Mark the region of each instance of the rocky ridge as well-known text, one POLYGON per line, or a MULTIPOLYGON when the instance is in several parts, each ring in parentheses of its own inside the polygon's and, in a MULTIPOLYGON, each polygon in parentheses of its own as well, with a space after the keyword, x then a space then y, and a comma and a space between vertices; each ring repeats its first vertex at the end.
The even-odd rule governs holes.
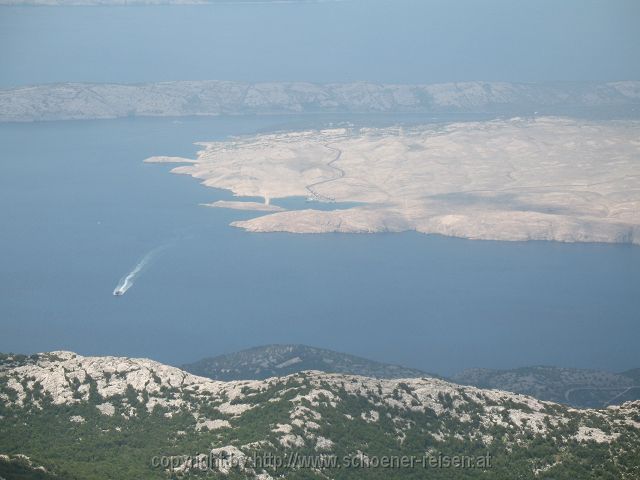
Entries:
POLYGON ((111 84, 69 83, 36 85, 0 90, 0 121, 29 121, 83 119, 104 119, 137 116, 176 116, 243 114, 270 114, 320 112, 355 112, 359 113, 406 112, 411 113, 474 112, 533 113, 537 110, 550 114, 567 113, 579 108, 626 107, 637 108, 640 103, 640 81, 626 81, 603 83, 570 83, 524 84, 500 82, 468 82, 414 85, 404 84, 377 84, 364 82, 319 84, 306 82, 250 83, 211 80, 207 81, 180 81, 140 84, 111 84))
POLYGON ((478 368, 465 370, 447 378, 421 370, 379 362, 326 349, 296 344, 259 346, 236 352, 203 359, 180 367, 191 373, 216 380, 258 380, 276 376, 283 376, 307 370, 358 375, 376 378, 419 378, 426 377, 439 378, 455 383, 489 389, 497 389, 531 396, 540 400, 556 402, 580 408, 600 408, 640 399, 640 377, 637 370, 615 373, 601 370, 569 368, 550 366, 534 366, 503 370, 497 370, 478 368))
POLYGON ((439 376, 416 369, 378 362, 355 356, 320 348, 296 344, 260 346, 232 353, 204 359, 190 364, 182 365, 183 369, 197 375, 217 380, 229 381, 233 380, 264 379, 275 376, 283 376, 307 370, 316 370, 329 373, 341 373, 366 376, 376 378, 388 378, 437 377, 439 376))
MULTIPOLYGON (((208 472, 219 476, 236 475, 266 479, 278 475, 291 476, 300 470, 296 464, 280 470, 272 465, 255 466, 255 455, 267 453, 283 456, 296 452, 307 455, 365 456, 371 458, 382 454, 423 455, 442 453, 493 454, 495 470, 475 470, 470 478, 481 478, 488 473, 500 478, 514 468, 527 474, 522 478, 536 478, 536 472, 543 471, 565 479, 567 472, 612 472, 620 478, 630 478, 637 461, 634 453, 640 445, 640 401, 602 410, 577 410, 514 393, 459 386, 436 378, 384 379, 309 371, 263 380, 223 382, 203 378, 150 360, 113 357, 85 357, 69 352, 54 352, 27 357, 3 356, 0 374, 0 454, 25 454, 51 472, 65 473, 65 478, 135 478, 159 478, 183 472, 199 473, 192 460, 200 455, 223 457, 229 461, 216 463, 208 472), (148 460, 169 454, 182 460, 164 467, 152 466, 148 460), (88 462, 85 451, 100 453, 88 462), (593 455, 586 467, 582 456, 593 455)), ((307 472, 314 478, 333 477, 332 471, 320 468, 307 472)), ((355 471, 355 479, 371 472, 355 471)), ((451 478, 442 470, 437 478, 451 478)))

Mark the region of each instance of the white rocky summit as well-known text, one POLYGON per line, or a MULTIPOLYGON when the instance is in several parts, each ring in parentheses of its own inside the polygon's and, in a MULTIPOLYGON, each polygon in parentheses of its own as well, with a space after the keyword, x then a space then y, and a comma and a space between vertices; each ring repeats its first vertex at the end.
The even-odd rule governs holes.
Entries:
MULTIPOLYGON (((273 213, 231 224, 253 232, 323 233, 328 232, 364 233, 413 231, 475 239, 498 240, 551 240, 569 242, 610 242, 640 244, 640 121, 588 121, 557 117, 538 117, 476 122, 466 122, 405 128, 311 130, 270 134, 199 144, 204 147, 195 160, 184 159, 186 164, 172 169, 174 173, 190 175, 207 186, 231 190, 236 196, 272 198, 303 196, 321 202, 356 202, 356 206, 331 210, 308 209, 273 213)), ((146 162, 164 162, 164 156, 146 162)), ((242 208, 238 201, 228 207, 242 208)))

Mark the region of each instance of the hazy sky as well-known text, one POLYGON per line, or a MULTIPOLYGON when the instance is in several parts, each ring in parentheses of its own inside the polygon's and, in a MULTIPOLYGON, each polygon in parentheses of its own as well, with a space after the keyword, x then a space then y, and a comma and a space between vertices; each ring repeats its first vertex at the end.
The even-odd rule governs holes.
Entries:
POLYGON ((223 79, 253 81, 307 80, 320 82, 361 80, 416 83, 483 79, 515 81, 640 79, 640 2, 633 0, 437 1, 415 0, 351 0, 310 4, 282 4, 140 7, 0 7, 0 86, 65 81, 99 81, 135 82, 181 79, 223 79))

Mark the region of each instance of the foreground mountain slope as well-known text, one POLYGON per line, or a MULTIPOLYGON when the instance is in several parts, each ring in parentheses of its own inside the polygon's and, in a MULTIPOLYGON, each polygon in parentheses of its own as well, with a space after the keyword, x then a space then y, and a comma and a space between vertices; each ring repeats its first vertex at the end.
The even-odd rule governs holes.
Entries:
POLYGON ((297 344, 260 346, 236 352, 203 359, 181 367, 188 372, 216 380, 233 380, 264 379, 275 376, 283 376, 307 370, 315 370, 331 373, 344 373, 379 378, 405 378, 431 376, 435 375, 416 369, 378 362, 355 356, 320 348, 297 344))
POLYGON ((58 476, 47 471, 44 467, 34 465, 28 457, 20 454, 14 456, 0 455, 0 480, 62 480, 58 476))
POLYGON ((534 478, 574 479, 579 478, 639 478, 640 402, 602 410, 577 410, 511 393, 459 386, 435 378, 383 379, 309 371, 265 380, 224 382, 209 380, 150 360, 112 357, 83 357, 70 352, 54 352, 43 355, 0 357, 0 453, 7 455, 25 454, 33 463, 65 478, 91 479, 172 478, 186 473, 235 478, 389 478, 489 478, 493 479, 534 478), (462 466, 407 466, 391 469, 379 467, 382 456, 409 456, 414 459, 444 459, 468 454, 462 466), (210 472, 198 470, 204 465, 210 472))
POLYGON ((596 370, 567 368, 547 366, 536 366, 505 370, 479 369, 469 369, 453 376, 452 380, 460 384, 471 385, 481 388, 500 389, 530 395, 539 399, 568 404, 573 406, 594 408, 617 404, 632 400, 640 400, 640 380, 634 377, 634 370, 619 374, 596 370))

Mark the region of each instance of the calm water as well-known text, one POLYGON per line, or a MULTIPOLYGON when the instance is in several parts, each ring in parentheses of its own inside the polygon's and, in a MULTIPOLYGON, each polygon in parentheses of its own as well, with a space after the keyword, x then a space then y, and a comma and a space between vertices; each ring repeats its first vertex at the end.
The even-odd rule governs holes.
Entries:
MULTIPOLYGON (((448 374, 465 367, 508 367, 539 363, 620 370, 640 365, 637 342, 640 337, 640 248, 621 245, 480 242, 414 234, 342 235, 251 234, 227 226, 231 220, 250 217, 252 213, 198 207, 198 203, 231 197, 225 192, 204 188, 191 178, 169 174, 167 166, 142 164, 144 157, 157 154, 193 156, 197 148, 192 142, 301 125, 328 125, 332 118, 247 117, 243 118, 152 119, 0 125, 0 351, 31 352, 66 348, 86 354, 118 354, 149 357, 174 364, 269 342, 301 342, 448 374), (116 284, 148 251, 168 243, 122 298, 111 295, 116 284)), ((371 123, 396 122, 394 118, 380 117, 371 123)))

